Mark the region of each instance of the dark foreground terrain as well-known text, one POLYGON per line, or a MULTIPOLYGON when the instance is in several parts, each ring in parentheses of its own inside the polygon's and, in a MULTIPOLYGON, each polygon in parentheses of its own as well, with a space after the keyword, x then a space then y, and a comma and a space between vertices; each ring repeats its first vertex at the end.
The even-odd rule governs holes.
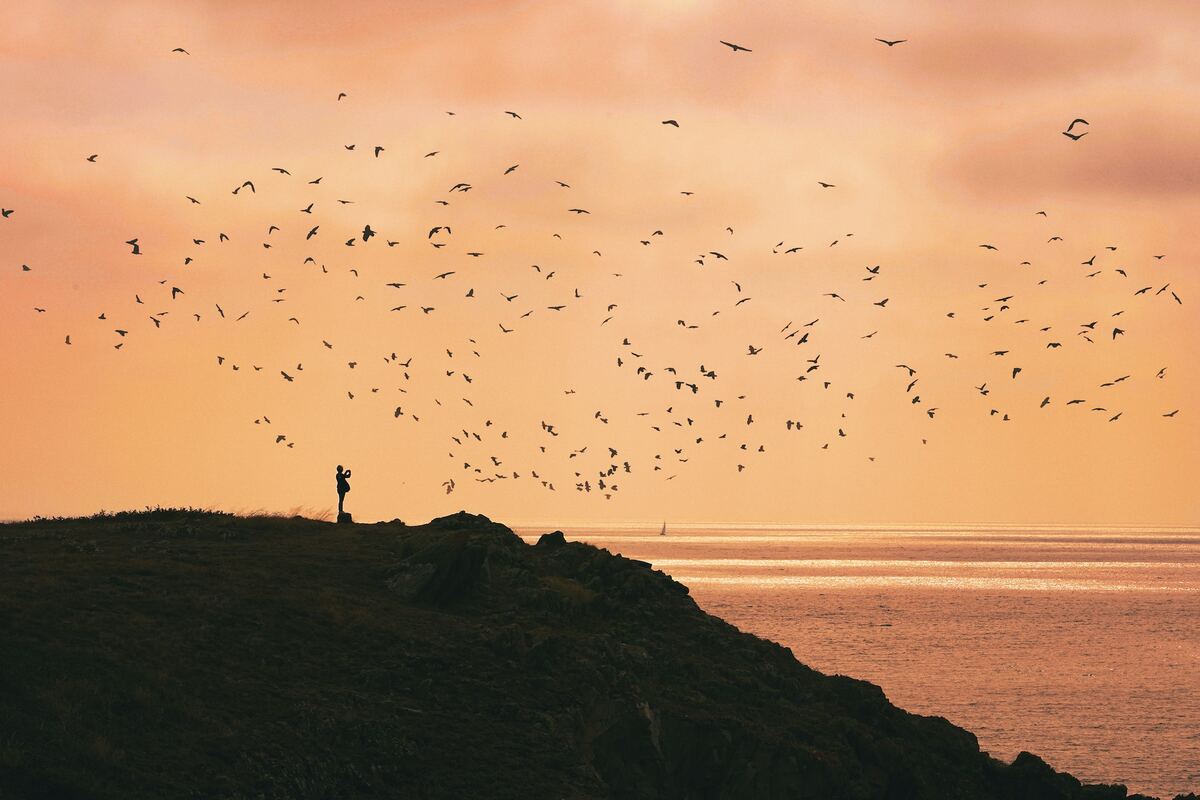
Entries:
POLYGON ((913 715, 892 706, 874 684, 817 673, 795 660, 789 650, 746 634, 698 609, 684 587, 645 565, 549 534, 534 547, 483 517, 459 514, 417 528, 394 524, 338 526, 299 518, 244 518, 204 512, 157 511, 0 526, 0 798, 861 798, 1125 798, 1121 786, 1085 786, 1027 753, 1005 765, 980 752, 974 735, 941 719, 913 715))

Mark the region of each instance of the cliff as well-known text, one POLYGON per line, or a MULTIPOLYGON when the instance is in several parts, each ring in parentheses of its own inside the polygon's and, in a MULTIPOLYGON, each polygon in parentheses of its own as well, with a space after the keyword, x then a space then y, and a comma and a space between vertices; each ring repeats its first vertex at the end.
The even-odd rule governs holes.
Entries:
POLYGON ((980 752, 975 736, 939 718, 916 716, 895 707, 870 683, 811 671, 783 647, 744 633, 698 609, 686 588, 646 565, 549 533, 534 546, 483 517, 462 513, 413 528, 402 524, 334 525, 298 518, 238 517, 204 512, 162 511, 0 525, 0 798, 965 798, 1058 800, 1126 798, 1124 786, 1085 786, 1026 752, 1007 765, 980 752))

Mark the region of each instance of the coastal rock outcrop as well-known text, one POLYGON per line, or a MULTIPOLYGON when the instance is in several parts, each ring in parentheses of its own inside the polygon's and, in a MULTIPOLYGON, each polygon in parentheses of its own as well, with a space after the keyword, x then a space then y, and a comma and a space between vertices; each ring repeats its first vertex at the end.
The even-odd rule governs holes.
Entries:
POLYGON ((780 645, 744 633, 698 608, 685 587, 648 565, 547 532, 532 546, 499 523, 464 512, 423 524, 338 525, 299 519, 243 518, 200 512, 155 512, 0 525, 0 719, 0 796, 81 798, 220 797, 305 798, 542 798, 658 800, 809 798, 856 800, 1125 800, 1124 786, 1084 785, 1027 752, 1004 764, 982 752, 974 735, 940 718, 915 715, 894 707, 873 683, 815 672, 780 645), (86 540, 96 546, 83 549, 63 544, 86 540))

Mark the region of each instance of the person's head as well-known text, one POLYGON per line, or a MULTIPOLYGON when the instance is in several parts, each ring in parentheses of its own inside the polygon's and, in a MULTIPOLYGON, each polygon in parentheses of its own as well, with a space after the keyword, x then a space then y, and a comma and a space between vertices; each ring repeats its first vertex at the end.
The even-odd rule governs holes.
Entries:
POLYGON ((336 467, 337 472, 343 472, 343 466, 341 465, 337 465, 337 469, 336 467))

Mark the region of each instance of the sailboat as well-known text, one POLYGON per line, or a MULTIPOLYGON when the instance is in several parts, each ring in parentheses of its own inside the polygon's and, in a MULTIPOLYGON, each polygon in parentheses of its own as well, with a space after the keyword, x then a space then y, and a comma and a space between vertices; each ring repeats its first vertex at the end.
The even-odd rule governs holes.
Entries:
POLYGON ((666 535, 667 527, 666 522, 664 521, 660 532, 660 536, 664 536, 666 535))

